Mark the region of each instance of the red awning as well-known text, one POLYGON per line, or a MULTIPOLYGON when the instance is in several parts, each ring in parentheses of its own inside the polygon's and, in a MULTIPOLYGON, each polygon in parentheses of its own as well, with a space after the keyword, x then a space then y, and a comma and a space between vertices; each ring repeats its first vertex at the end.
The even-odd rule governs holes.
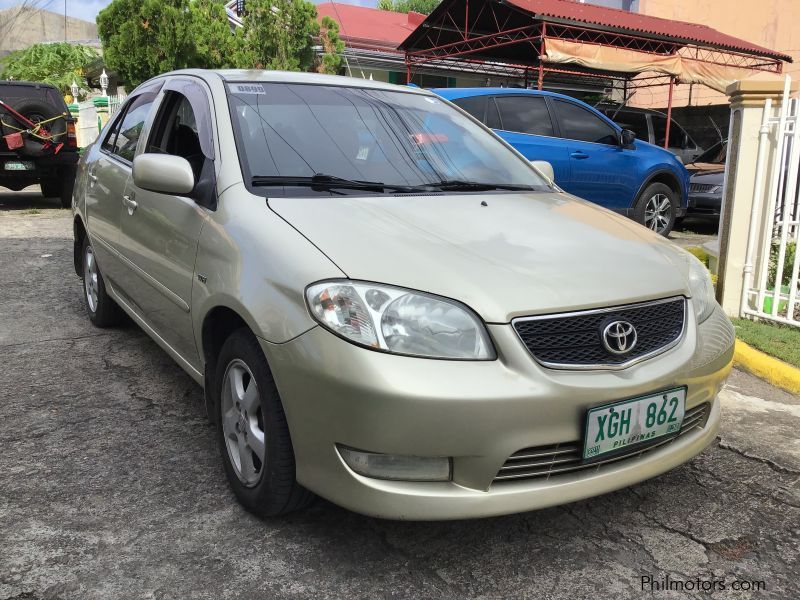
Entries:
POLYGON ((792 57, 723 33, 705 25, 655 17, 627 11, 567 0, 505 0, 506 4, 511 5, 531 15, 534 19, 547 21, 553 19, 564 20, 574 24, 584 24, 618 32, 632 33, 648 37, 665 39, 670 41, 700 44, 773 58, 788 62, 792 61, 792 57))

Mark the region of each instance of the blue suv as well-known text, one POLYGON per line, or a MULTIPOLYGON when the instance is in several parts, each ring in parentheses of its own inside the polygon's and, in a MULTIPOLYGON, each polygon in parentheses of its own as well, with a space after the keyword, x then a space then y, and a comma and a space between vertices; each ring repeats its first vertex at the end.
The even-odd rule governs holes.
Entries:
POLYGON ((552 166, 556 183, 567 192, 628 216, 662 235, 668 235, 677 221, 683 218, 687 210, 689 173, 678 159, 668 151, 637 139, 633 132, 622 129, 600 112, 573 98, 556 93, 512 88, 442 88, 431 90, 455 104, 491 128, 502 138, 528 159, 548 161, 552 166))

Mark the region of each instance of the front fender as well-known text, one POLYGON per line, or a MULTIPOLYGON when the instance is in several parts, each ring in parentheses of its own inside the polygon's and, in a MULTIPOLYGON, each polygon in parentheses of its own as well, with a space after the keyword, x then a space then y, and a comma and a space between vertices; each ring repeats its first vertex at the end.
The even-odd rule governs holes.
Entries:
POLYGON ((207 213, 208 222, 203 228, 198 246, 192 295, 193 326, 197 345, 203 355, 202 330, 206 318, 216 307, 225 307, 235 312, 258 337, 273 343, 284 343, 311 329, 315 324, 308 312, 304 297, 305 286, 315 281, 346 276, 324 254, 283 219, 269 209, 265 198, 250 194, 243 185, 239 184, 228 189, 220 196, 217 211, 207 213))

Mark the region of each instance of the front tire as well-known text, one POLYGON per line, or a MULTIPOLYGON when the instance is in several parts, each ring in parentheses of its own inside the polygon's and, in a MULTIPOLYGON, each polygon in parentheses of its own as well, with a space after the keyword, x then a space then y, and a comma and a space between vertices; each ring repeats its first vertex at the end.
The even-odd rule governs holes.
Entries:
POLYGON ((84 298, 89 318, 92 324, 100 328, 106 328, 118 324, 122 317, 122 311, 112 298, 107 294, 104 281, 92 246, 87 236, 84 240, 82 252, 82 274, 84 298))
POLYGON ((634 212, 634 217, 636 221, 655 232, 667 237, 675 225, 677 203, 674 191, 666 185, 661 183, 653 183, 644 190, 636 201, 634 212))
POLYGON ((279 394, 267 362, 255 336, 245 328, 235 331, 225 342, 218 357, 214 381, 217 418, 217 437, 224 468, 229 484, 240 503, 249 511, 263 517, 277 516, 305 507, 314 496, 296 482, 294 454, 288 427, 279 394))

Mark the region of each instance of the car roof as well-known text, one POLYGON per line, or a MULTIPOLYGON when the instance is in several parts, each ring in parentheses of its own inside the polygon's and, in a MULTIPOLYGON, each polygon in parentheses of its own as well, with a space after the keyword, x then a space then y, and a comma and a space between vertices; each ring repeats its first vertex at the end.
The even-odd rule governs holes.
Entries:
POLYGON ((308 84, 317 85, 340 86, 392 91, 403 91, 428 95, 432 95, 428 91, 412 86, 399 85, 353 77, 315 73, 261 70, 231 69, 216 70, 186 69, 167 73, 162 76, 189 75, 198 76, 205 79, 220 78, 227 82, 252 82, 308 84))
POLYGON ((553 92, 523 88, 490 87, 470 88, 432 88, 430 91, 449 100, 475 96, 488 95, 520 95, 547 96, 569 100, 575 102, 582 102, 574 98, 566 95, 553 92))
POLYGON ((448 100, 454 100, 471 97, 490 95, 514 95, 547 96, 564 100, 581 106, 593 112, 600 118, 605 121, 615 129, 620 130, 619 125, 603 113, 584 102, 575 98, 566 95, 553 92, 527 89, 525 88, 433 88, 430 91, 448 100))
POLYGON ((41 82, 20 81, 14 80, 0 80, 0 86, 9 86, 32 87, 41 88, 58 89, 52 84, 41 82))

